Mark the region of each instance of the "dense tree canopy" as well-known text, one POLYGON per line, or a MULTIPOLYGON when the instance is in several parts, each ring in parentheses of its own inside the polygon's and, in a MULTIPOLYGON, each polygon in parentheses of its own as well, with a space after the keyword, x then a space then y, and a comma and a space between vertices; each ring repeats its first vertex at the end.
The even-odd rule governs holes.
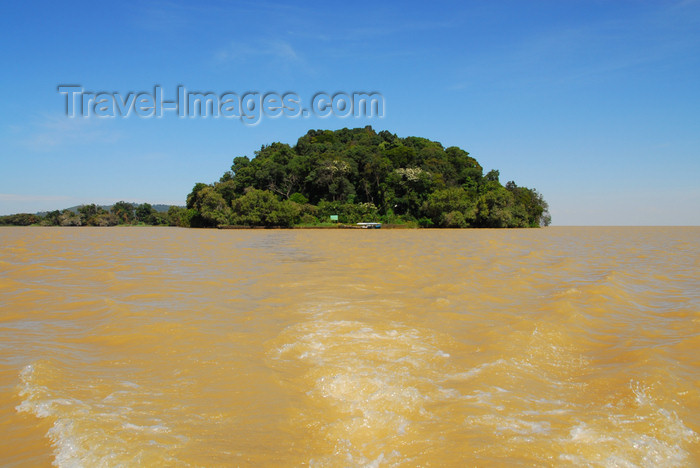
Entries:
POLYGON ((330 215, 338 215, 340 222, 381 221, 389 223, 416 223, 424 227, 536 227, 549 224, 548 205, 536 190, 518 186, 513 181, 501 186, 498 171, 493 170, 484 175, 481 165, 465 151, 457 147, 444 148, 440 143, 417 137, 400 138, 387 131, 376 132, 370 127, 332 131, 326 130, 312 130, 298 140, 295 146, 279 143, 263 146, 252 159, 246 156, 235 157, 231 167, 218 182, 211 184, 197 183, 187 198, 187 212, 192 226, 204 227, 230 224, 258 226, 290 226, 296 224, 315 224, 328 221, 330 215))
POLYGON ((547 204, 536 190, 520 186, 511 181, 502 186, 497 169, 484 174, 481 165, 465 151, 457 147, 444 148, 440 143, 418 137, 400 138, 387 131, 376 132, 369 127, 337 130, 311 130, 292 146, 278 142, 262 147, 252 159, 246 156, 234 157, 231 169, 223 174, 219 181, 211 184, 197 183, 187 197, 185 208, 170 206, 166 214, 161 205, 160 212, 147 202, 139 205, 121 201, 107 208, 93 204, 38 215, 23 213, 0 217, 0 225, 112 226, 117 225, 165 225, 189 227, 213 227, 225 225, 276 227, 325 224, 332 218, 341 223, 374 222, 416 225, 423 227, 489 227, 537 227, 551 223, 547 204))
POLYGON ((29 225, 36 224, 44 226, 102 226, 100 227, 123 225, 153 225, 190 226, 193 214, 181 207, 169 206, 167 212, 162 211, 165 205, 159 205, 161 211, 157 211, 153 206, 148 203, 137 204, 120 201, 111 206, 105 207, 93 204, 89 204, 62 210, 57 210, 39 214, 31 214, 23 213, 5 216, 0 216, 0 225, 29 225))

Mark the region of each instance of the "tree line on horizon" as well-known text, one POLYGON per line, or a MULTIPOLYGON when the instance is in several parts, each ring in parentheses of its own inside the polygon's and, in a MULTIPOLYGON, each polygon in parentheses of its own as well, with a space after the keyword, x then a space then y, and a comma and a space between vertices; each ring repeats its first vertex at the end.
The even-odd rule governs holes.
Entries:
POLYGON ((211 184, 197 183, 187 198, 186 211, 181 214, 182 224, 194 227, 213 227, 226 225, 290 227, 296 225, 318 225, 327 223, 333 214, 340 223, 375 222, 416 225, 422 227, 479 228, 536 227, 549 225, 551 221, 546 201, 536 190, 516 185, 513 181, 501 185, 497 169, 484 174, 480 164, 464 150, 454 146, 445 148, 438 142, 419 137, 401 138, 387 131, 377 132, 369 127, 337 130, 311 130, 301 137, 294 146, 278 142, 262 146, 252 159, 246 156, 234 157, 231 169, 223 174, 219 181, 211 184))
POLYGON ((186 207, 170 206, 167 212, 158 211, 147 203, 137 204, 120 201, 108 208, 92 204, 41 214, 22 213, 0 217, 0 225, 87 226, 146 225, 162 225, 186 227, 253 226, 271 227, 314 226, 330 224, 331 216, 339 223, 375 222, 425 227, 465 228, 503 228, 548 226, 551 221, 546 201, 537 190, 519 186, 511 180, 502 186, 497 169, 484 174, 482 166, 464 150, 454 146, 445 148, 438 142, 419 137, 401 138, 387 131, 378 132, 369 127, 337 130, 310 130, 292 146, 278 142, 262 146, 251 159, 247 156, 234 157, 232 167, 216 183, 196 183, 186 200, 186 207))
POLYGON ((81 205, 73 209, 56 210, 40 214, 21 213, 4 216, 0 216, 0 225, 26 226, 30 225, 51 226, 96 226, 143 225, 190 226, 183 219, 185 208, 170 205, 167 212, 158 211, 149 203, 138 204, 120 201, 109 207, 104 207, 94 204, 81 205))

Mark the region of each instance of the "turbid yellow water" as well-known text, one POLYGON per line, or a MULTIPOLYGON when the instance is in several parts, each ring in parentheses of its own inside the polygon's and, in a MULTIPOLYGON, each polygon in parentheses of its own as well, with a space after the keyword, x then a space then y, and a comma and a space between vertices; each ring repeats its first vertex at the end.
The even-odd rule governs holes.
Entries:
POLYGON ((621 466, 700 466, 700 228, 550 228, 535 230, 439 230, 227 231, 166 228, 0 228, 0 464, 7 466, 320 466, 621 466))

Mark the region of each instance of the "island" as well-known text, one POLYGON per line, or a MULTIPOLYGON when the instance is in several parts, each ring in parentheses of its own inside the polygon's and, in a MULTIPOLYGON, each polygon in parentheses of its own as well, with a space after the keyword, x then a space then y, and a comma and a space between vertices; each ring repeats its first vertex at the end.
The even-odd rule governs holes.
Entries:
POLYGON ((497 169, 484 174, 482 167, 467 151, 454 146, 444 148, 441 143, 420 137, 401 138, 385 130, 378 132, 368 126, 363 128, 335 130, 310 130, 292 146, 278 142, 262 146, 251 159, 247 156, 234 157, 232 167, 215 184, 197 183, 188 196, 181 224, 196 227, 262 226, 271 227, 315 227, 364 223, 381 223, 392 226, 462 228, 506 228, 547 226, 551 221, 547 203, 536 190, 516 185, 513 181, 501 185, 497 169))
POLYGON ((214 183, 196 183, 186 199, 186 206, 153 206, 147 203, 138 205, 121 201, 111 206, 83 205, 59 211, 33 214, 22 213, 0 217, 0 225, 93 226, 138 225, 164 225, 199 228, 304 227, 308 228, 359 227, 515 228, 548 226, 551 221, 547 203, 537 190, 517 185, 513 180, 501 185, 498 170, 491 170, 485 174, 481 165, 463 149, 453 146, 445 148, 441 143, 414 136, 402 138, 385 130, 378 132, 369 126, 362 128, 334 130, 310 130, 292 146, 278 141, 264 146, 251 157, 245 156, 234 157, 232 167, 214 183))

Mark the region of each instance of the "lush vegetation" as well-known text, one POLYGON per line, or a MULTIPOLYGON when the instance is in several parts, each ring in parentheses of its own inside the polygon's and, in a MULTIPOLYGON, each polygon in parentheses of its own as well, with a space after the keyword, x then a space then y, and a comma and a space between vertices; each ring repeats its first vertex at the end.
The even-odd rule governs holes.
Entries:
POLYGON ((289 227, 297 225, 329 226, 332 215, 340 223, 377 222, 428 227, 537 227, 551 223, 547 204, 536 190, 519 186, 511 181, 502 186, 497 169, 484 174, 481 165, 465 151, 457 147, 444 148, 440 143, 417 137, 400 138, 387 131, 376 132, 370 127, 334 131, 312 130, 298 140, 295 146, 279 143, 263 146, 252 159, 246 156, 234 158, 230 171, 225 172, 219 181, 211 184, 197 183, 187 198, 186 207, 141 205, 121 201, 108 207, 92 204, 41 214, 23 213, 0 217, 0 225, 91 226, 138 225, 162 225, 192 227, 242 226, 289 227))
POLYGON ((170 206, 166 212, 156 210, 152 205, 145 203, 137 205, 132 203, 121 201, 109 207, 98 206, 94 204, 82 205, 73 209, 58 210, 40 214, 33 214, 23 213, 4 216, 0 216, 0 225, 15 225, 24 226, 31 225, 54 226, 105 226, 128 225, 156 225, 189 226, 190 222, 186 215, 186 211, 183 207, 170 206))
POLYGON ((328 222, 331 215, 337 215, 340 223, 372 222, 377 221, 394 224, 410 223, 425 227, 536 227, 550 224, 547 202, 536 190, 518 186, 513 181, 502 185, 496 169, 484 174, 481 165, 465 151, 457 147, 444 148, 440 143, 417 137, 400 138, 387 131, 376 132, 370 127, 334 131, 312 130, 298 140, 295 146, 279 143, 263 146, 252 159, 246 156, 234 158, 231 170, 224 173, 218 182, 211 184, 197 183, 187 198, 187 208, 181 215, 181 224, 196 227, 212 227, 224 225, 269 226, 317 225, 328 222))

